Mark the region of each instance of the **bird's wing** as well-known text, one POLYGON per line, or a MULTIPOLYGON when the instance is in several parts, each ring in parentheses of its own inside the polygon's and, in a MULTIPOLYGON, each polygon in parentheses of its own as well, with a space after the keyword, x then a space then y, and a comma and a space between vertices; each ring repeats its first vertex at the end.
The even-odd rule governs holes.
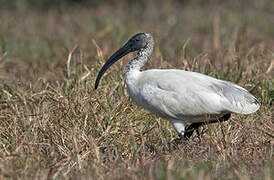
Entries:
POLYGON ((148 109, 156 113, 161 113, 172 118, 199 116, 207 114, 220 114, 224 112, 233 112, 247 114, 254 112, 260 107, 260 105, 256 98, 252 96, 249 92, 239 86, 229 82, 216 79, 202 74, 180 70, 150 70, 143 74, 140 84, 142 84, 141 93, 148 109))
POLYGON ((245 89, 237 85, 227 81, 218 80, 218 82, 211 85, 210 88, 216 92, 222 99, 221 103, 223 104, 223 107, 227 108, 229 111, 242 114, 250 114, 257 111, 259 109, 260 105, 259 101, 251 94, 245 89))

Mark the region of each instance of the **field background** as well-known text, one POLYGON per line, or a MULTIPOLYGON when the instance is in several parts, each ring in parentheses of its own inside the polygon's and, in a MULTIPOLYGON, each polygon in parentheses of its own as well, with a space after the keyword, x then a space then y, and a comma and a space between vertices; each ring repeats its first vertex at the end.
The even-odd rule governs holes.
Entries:
POLYGON ((84 0, 51 1, 47 0, 0 0, 0 179, 7 179, 223 179, 274 179, 274 124, 273 115, 274 85, 274 1, 270 0, 231 1, 175 0, 112 1, 84 0), (229 122, 204 127, 200 142, 195 134, 187 143, 178 146, 174 142, 178 136, 168 122, 136 106, 127 95, 122 72, 123 67, 134 55, 129 55, 109 69, 101 81, 98 90, 94 91, 94 82, 99 69, 110 55, 116 50, 131 36, 139 32, 150 32, 156 40, 153 56, 144 69, 155 68, 175 68, 198 72, 237 83, 248 90, 258 98, 262 105, 259 111, 248 116, 233 114, 229 122))

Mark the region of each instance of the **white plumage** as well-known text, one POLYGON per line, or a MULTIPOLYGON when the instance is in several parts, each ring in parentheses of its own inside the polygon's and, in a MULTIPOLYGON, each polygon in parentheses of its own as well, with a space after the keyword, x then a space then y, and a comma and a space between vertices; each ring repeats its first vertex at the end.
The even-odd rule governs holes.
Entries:
POLYGON ((257 99, 247 91, 239 86, 229 82, 216 79, 202 74, 180 70, 149 70, 141 72, 135 71, 135 77, 132 82, 128 87, 129 94, 137 104, 153 112, 168 118, 179 119, 184 119, 189 116, 193 117, 208 114, 220 114, 224 112, 232 112, 244 114, 249 114, 257 111, 259 107, 257 99))
MULTIPOLYGON (((132 37, 123 47, 113 54, 102 68, 97 77, 95 85, 96 89, 98 87, 99 81, 104 73, 112 64, 125 55, 130 52, 139 50, 136 56, 125 68, 124 74, 129 94, 134 101, 140 106, 169 120, 173 125, 180 137, 184 137, 185 129, 185 123, 200 123, 198 127, 206 120, 209 121, 215 121, 226 114, 230 113, 249 114, 255 112, 259 109, 260 104, 256 98, 243 88, 230 82, 216 79, 209 76, 194 72, 190 72, 182 70, 170 69, 155 69, 143 71, 139 69, 146 63, 152 52, 154 43, 152 36, 146 33, 139 33, 132 37)), ((228 116, 225 120, 229 118, 228 116)))

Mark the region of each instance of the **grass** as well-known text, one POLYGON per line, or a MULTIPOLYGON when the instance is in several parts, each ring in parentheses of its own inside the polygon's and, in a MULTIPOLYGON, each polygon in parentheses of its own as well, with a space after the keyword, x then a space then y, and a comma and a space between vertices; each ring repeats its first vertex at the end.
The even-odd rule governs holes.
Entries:
POLYGON ((264 1, 258 5, 250 3, 243 12, 240 5, 218 4, 210 3, 206 7, 197 2, 178 4, 174 1, 161 2, 156 6, 151 0, 144 7, 138 6, 129 7, 125 4, 117 5, 112 4, 87 8, 79 7, 41 12, 37 10, 30 11, 21 9, 14 11, 4 9, 0 11, 0 166, 1 179, 168 179, 272 179, 274 175, 273 163, 274 141, 273 101, 274 97, 273 64, 273 34, 270 30, 274 25, 267 21, 274 17, 269 12, 271 1, 264 1), (122 75, 122 68, 134 55, 129 55, 111 68, 103 78, 98 90, 94 91, 94 81, 98 72, 105 60, 131 36, 138 32, 150 32, 155 36, 156 44, 153 57, 145 68, 175 68, 195 71, 234 82, 246 88, 259 99, 262 104, 260 110, 253 114, 246 116, 234 114, 229 122, 205 127, 200 142, 194 134, 190 141, 179 146, 172 143, 177 136, 170 124, 165 120, 137 107, 128 96, 122 75))

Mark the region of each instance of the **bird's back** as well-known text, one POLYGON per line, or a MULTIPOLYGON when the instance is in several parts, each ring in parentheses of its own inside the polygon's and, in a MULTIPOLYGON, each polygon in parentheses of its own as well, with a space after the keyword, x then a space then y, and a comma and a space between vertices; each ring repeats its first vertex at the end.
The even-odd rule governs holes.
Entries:
POLYGON ((230 82, 216 79, 209 76, 194 72, 190 72, 182 70, 172 70, 174 69, 160 70, 153 69, 141 72, 134 86, 128 88, 130 94, 134 101, 141 106, 155 113, 167 118, 178 119, 202 116, 206 114, 221 114, 225 112, 232 112, 244 114, 249 114, 257 111, 260 106, 260 104, 256 98, 243 88, 230 82))

